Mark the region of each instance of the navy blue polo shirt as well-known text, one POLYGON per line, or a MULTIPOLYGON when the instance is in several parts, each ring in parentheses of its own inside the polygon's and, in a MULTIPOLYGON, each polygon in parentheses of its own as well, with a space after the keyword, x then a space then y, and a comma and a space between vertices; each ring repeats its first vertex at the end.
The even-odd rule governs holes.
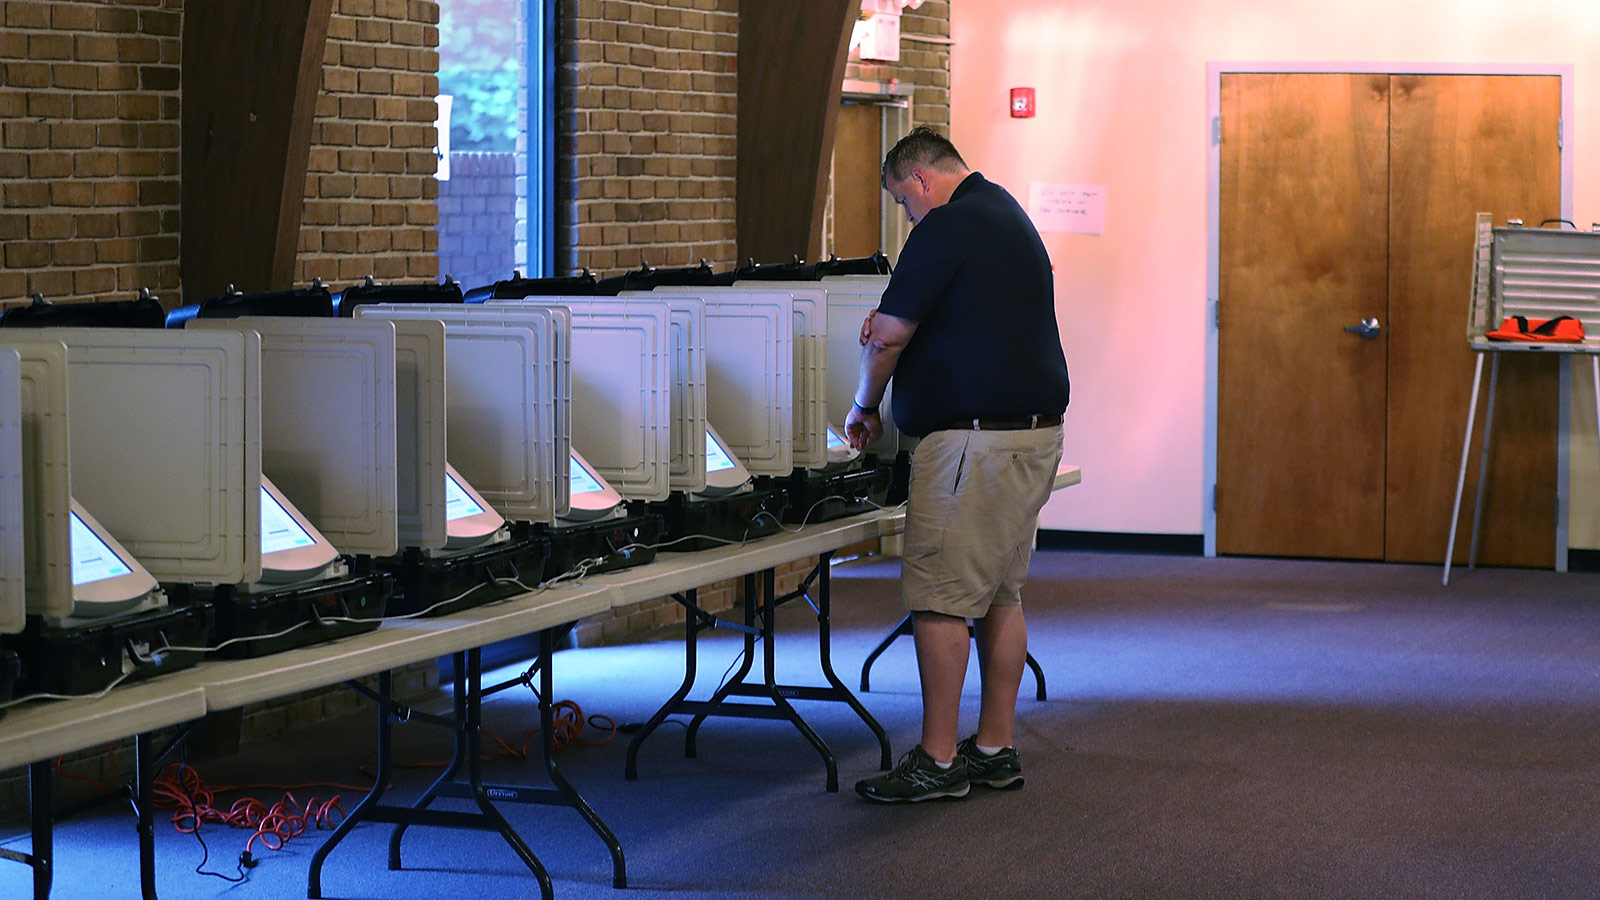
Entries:
POLYGON ((895 424, 902 432, 920 437, 947 424, 975 418, 1012 419, 1063 414, 1069 402, 1069 377, 1055 317, 1051 263, 1041 238, 1023 209, 1007 191, 974 172, 964 179, 946 204, 929 211, 908 237, 878 310, 919 324, 899 358, 893 377, 892 413, 895 424))

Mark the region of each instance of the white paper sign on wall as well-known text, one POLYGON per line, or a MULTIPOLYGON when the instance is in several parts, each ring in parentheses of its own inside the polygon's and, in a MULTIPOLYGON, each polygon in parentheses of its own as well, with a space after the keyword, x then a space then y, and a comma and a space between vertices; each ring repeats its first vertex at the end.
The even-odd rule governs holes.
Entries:
POLYGON ((1029 186, 1028 213, 1039 232, 1072 233, 1099 235, 1103 233, 1105 217, 1106 187, 1102 185, 1091 185, 1031 182, 1029 186))

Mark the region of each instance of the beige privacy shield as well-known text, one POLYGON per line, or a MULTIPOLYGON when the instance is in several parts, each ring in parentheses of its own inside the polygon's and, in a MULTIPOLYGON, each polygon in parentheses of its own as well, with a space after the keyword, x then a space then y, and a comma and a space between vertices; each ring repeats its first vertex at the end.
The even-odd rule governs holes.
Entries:
POLYGON ((22 629, 26 610, 25 597, 23 519, 23 490, 21 356, 14 350, 0 348, 0 633, 15 633, 22 629))
POLYGON ((785 477, 794 469, 793 298, 785 291, 721 287, 657 287, 653 293, 697 295, 704 302, 706 323, 707 417, 732 452, 752 474, 785 477))
POLYGON ((538 523, 553 523, 557 515, 556 476, 556 365, 555 324, 550 316, 517 325, 470 316, 463 305, 402 304, 369 304, 355 309, 357 319, 441 321, 445 326, 447 444, 451 463, 498 512, 510 519, 538 523))
POLYGON ((585 297, 531 297, 518 300, 492 300, 483 305, 487 311, 503 310, 508 316, 535 306, 568 309, 571 326, 572 444, 598 473, 626 499, 664 501, 671 491, 672 355, 669 305, 659 299, 631 300, 585 297))
POLYGON ((258 580, 260 573, 260 341, 255 335, 221 331, 100 328, 59 328, 37 333, 67 345, 71 493, 158 581, 225 584, 258 580))
POLYGON ((706 489, 706 429, 705 304, 698 296, 661 294, 646 292, 621 292, 620 298, 642 297, 665 300, 669 308, 670 351, 672 355, 672 373, 670 425, 671 455, 670 486, 675 492, 698 493, 706 489))
POLYGON ((446 346, 444 324, 435 321, 407 320, 393 322, 396 337, 397 494, 399 534, 401 547, 440 548, 447 542, 448 522, 446 506, 447 425, 446 412, 446 346))
POLYGON ((236 319, 195 319, 184 329, 250 331, 260 335, 261 361, 262 471, 341 553, 389 556, 398 551, 396 466, 395 333, 391 323, 319 318, 249 317, 236 319))
POLYGON ((789 292, 793 301, 794 401, 794 463, 797 467, 820 468, 827 464, 827 428, 828 424, 827 395, 827 291, 821 282, 785 281, 744 281, 734 283, 733 288, 783 290, 789 292))
MULTIPOLYGON (((882 291, 877 285, 846 280, 837 282, 825 279, 828 289, 827 312, 827 352, 826 389, 828 421, 842 427, 853 402, 858 380, 861 351, 859 336, 863 320, 878 307, 882 291)), ((890 401, 893 385, 892 379, 888 391, 879 405, 884 433, 866 450, 892 457, 901 444, 901 438, 892 418, 890 401)))
POLYGON ((59 618, 72 614, 70 505, 71 501, 69 416, 67 381, 67 349, 61 342, 45 340, 39 330, 0 330, 0 340, 19 356, 18 379, 19 418, 22 431, 21 454, 22 478, 23 572, 26 613, 59 618))

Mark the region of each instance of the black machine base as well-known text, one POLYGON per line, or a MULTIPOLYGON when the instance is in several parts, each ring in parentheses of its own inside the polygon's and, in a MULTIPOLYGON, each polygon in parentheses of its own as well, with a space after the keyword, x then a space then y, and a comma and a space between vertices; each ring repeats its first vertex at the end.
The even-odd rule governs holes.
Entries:
POLYGON ((782 487, 768 484, 751 491, 719 497, 709 497, 674 492, 666 501, 650 503, 650 509, 661 516, 664 523, 661 549, 681 552, 706 550, 772 535, 780 530, 789 501, 788 492, 782 487))
POLYGON ((550 554, 544 569, 544 581, 619 570, 652 562, 656 554, 655 546, 663 533, 662 517, 652 512, 630 512, 627 516, 586 523, 538 526, 539 532, 550 541, 550 554))
POLYGON ((103 690, 126 674, 125 683, 192 666, 204 656, 199 649, 174 650, 169 647, 204 648, 212 638, 214 623, 212 606, 203 603, 186 606, 172 606, 69 627, 48 627, 39 617, 30 617, 22 633, 3 637, 4 646, 19 657, 20 670, 15 690, 18 695, 41 693, 71 695, 90 694, 103 690))
POLYGON ((397 557, 377 560, 377 567, 395 577, 395 591, 388 604, 387 615, 440 616, 525 593, 541 581, 550 555, 550 542, 546 537, 529 534, 524 531, 507 542, 449 556, 430 557, 415 549, 409 549, 397 557))
POLYGON ((893 473, 891 467, 878 465, 875 458, 867 457, 862 468, 834 473, 827 473, 798 468, 784 483, 790 501, 783 517, 783 522, 803 525, 827 521, 867 512, 887 505, 893 473))
POLYGON ((20 670, 20 660, 16 653, 8 651, 0 651, 0 719, 4 719, 5 711, 3 704, 13 699, 20 670))
POLYGON ((169 594, 206 602, 215 607, 217 643, 222 645, 213 655, 228 658, 253 658, 374 630, 384 617, 394 581, 388 574, 374 573, 280 588, 268 591, 250 591, 228 586, 214 588, 180 585, 169 588, 169 594))

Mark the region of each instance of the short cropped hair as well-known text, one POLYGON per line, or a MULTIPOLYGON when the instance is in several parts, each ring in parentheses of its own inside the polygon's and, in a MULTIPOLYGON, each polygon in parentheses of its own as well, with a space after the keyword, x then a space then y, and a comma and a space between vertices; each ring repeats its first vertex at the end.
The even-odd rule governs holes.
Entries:
POLYGON ((885 189, 889 180, 903 181, 915 166, 937 166, 952 162, 965 168, 966 164, 950 140, 927 125, 916 127, 897 142, 884 159, 879 179, 885 189))

